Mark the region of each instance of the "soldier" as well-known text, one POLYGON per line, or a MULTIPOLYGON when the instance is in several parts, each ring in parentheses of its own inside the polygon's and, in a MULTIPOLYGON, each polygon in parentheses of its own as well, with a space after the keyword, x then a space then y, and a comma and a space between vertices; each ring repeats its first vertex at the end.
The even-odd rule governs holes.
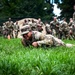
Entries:
POLYGON ((43 30, 44 25, 45 26, 43 22, 42 22, 40 18, 38 18, 37 25, 37 31, 42 32, 43 30))
MULTIPOLYGON (((22 37, 24 33, 25 34, 30 31, 31 31, 31 26, 30 25, 26 25, 21 27, 21 31, 22 37)), ((24 46, 29 46, 30 42, 30 41, 24 38, 22 38, 22 41, 21 41, 24 46)))
POLYGON ((71 29, 73 24, 73 19, 71 17, 69 20, 69 24, 68 24, 71 29))
POLYGON ((75 41, 75 24, 72 29, 72 36, 75 41))
POLYGON ((70 20, 68 26, 69 24, 69 39, 73 39, 73 19, 72 18, 68 19, 70 20))
POLYGON ((44 25, 40 18, 38 18, 37 24, 39 24, 43 26, 44 25))
POLYGON ((32 26, 31 27, 32 32, 33 31, 37 31, 42 32, 43 29, 41 24, 39 23, 37 23, 33 20, 35 19, 32 19, 32 23, 28 25, 32 26))
POLYGON ((23 27, 25 25, 28 25, 28 21, 25 19, 23 23, 23 27))
POLYGON ((14 23, 14 32, 13 30, 14 34, 14 38, 17 38, 18 37, 18 33, 20 29, 18 23, 18 22, 17 20, 15 25, 14 23))
POLYGON ((43 26, 41 24, 37 24, 37 31, 42 32, 43 30, 43 26))
POLYGON ((73 38, 75 39, 75 6, 74 4, 74 8, 73 19, 73 26, 72 30, 73 34, 73 38))
POLYGON ((11 18, 8 19, 10 20, 6 22, 6 25, 8 29, 8 39, 13 38, 13 30, 14 24, 12 20, 11 22, 11 18))
POLYGON ((75 6, 74 4, 74 9, 73 18, 74 26, 75 24, 75 6))
POLYGON ((56 17, 55 18, 54 16, 53 21, 50 22, 52 33, 53 36, 59 37, 58 33, 59 35, 59 25, 60 25, 56 17))
POLYGON ((31 30, 35 31, 36 29, 37 31, 37 25, 34 20, 35 19, 32 19, 32 23, 29 23, 30 27, 31 25, 31 30))
POLYGON ((3 22, 2 30, 2 34, 4 38, 7 38, 8 36, 8 29, 5 22, 4 24, 3 22))
MULTIPOLYGON (((21 41, 24 46, 28 46, 31 45, 35 47, 43 46, 44 45, 52 47, 53 46, 70 46, 71 48, 72 44, 66 44, 61 40, 57 38, 52 35, 48 34, 50 35, 45 35, 40 32, 36 31, 27 30, 27 31, 22 32, 22 37, 23 37, 21 41)), ((24 27, 24 29, 25 29, 25 28, 24 27)))
POLYGON ((64 40, 66 38, 67 39, 69 35, 68 36, 69 28, 67 21, 66 23, 66 18, 64 18, 62 23, 61 24, 60 29, 61 27, 62 32, 62 36, 64 40))
POLYGON ((46 22, 45 23, 46 33, 48 34, 52 34, 51 26, 46 22))

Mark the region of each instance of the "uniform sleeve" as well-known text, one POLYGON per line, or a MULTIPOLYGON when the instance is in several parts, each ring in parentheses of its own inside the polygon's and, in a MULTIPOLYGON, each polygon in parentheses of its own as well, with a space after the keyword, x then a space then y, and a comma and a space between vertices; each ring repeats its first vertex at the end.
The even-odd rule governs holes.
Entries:
POLYGON ((51 40, 50 40, 44 39, 46 40, 37 41, 38 45, 38 46, 47 45, 52 46, 53 45, 53 41, 51 40))

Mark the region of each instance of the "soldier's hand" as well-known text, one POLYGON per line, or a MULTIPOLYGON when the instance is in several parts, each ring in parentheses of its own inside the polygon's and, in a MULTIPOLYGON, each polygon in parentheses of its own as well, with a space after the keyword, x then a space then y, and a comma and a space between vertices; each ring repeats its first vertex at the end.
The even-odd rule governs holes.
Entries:
POLYGON ((33 42, 32 45, 32 46, 37 47, 38 47, 38 43, 37 42, 33 42))

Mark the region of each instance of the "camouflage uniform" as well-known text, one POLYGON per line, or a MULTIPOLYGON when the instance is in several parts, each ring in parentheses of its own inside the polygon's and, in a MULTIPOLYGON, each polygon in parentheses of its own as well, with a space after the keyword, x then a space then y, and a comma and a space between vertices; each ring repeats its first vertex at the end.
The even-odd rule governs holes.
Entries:
POLYGON ((36 23, 31 23, 33 24, 30 24, 32 32, 33 31, 37 30, 37 24, 36 23))
POLYGON ((0 25, 0 37, 2 34, 2 27, 0 25))
POLYGON ((37 31, 42 32, 43 31, 43 27, 42 29, 43 25, 39 24, 37 24, 37 31))
POLYGON ((59 35, 59 25, 60 25, 58 21, 56 20, 57 21, 52 21, 50 22, 52 33, 53 36, 55 36, 59 37, 58 33, 59 35))
MULTIPOLYGON (((45 35, 40 32, 36 31, 32 31, 32 39, 28 40, 25 40, 25 38, 22 38, 22 43, 25 47, 26 46, 32 45, 33 42, 37 42, 38 44, 38 46, 46 45, 47 46, 51 46, 49 47, 54 46, 62 46, 63 45, 64 46, 65 45, 64 42, 57 38, 51 35, 45 35)), ((22 34, 22 36, 27 33, 26 32, 28 33, 27 30, 24 34, 22 34)))
POLYGON ((74 40, 75 38, 75 11, 73 14, 73 29, 72 27, 73 35, 74 40))
POLYGON ((60 26, 60 29, 62 33, 62 37, 64 38, 68 38, 69 27, 67 22, 65 21, 63 21, 60 26))
POLYGON ((15 34, 14 38, 17 38, 18 37, 19 27, 18 23, 17 22, 14 26, 14 34, 15 34))
POLYGON ((28 21, 25 19, 22 26, 28 25, 28 21))
POLYGON ((73 25, 75 25, 75 6, 74 4, 74 8, 73 19, 73 25))
POLYGON ((75 25, 75 11, 73 14, 73 25, 75 25))
POLYGON ((8 29, 5 22, 4 24, 3 22, 2 30, 2 34, 4 38, 7 38, 8 34, 8 29))
POLYGON ((32 22, 30 22, 27 24, 31 26, 31 30, 33 31, 37 31, 41 32, 43 29, 42 28, 42 24, 38 23, 36 23, 32 18, 32 22))
POLYGON ((73 39, 73 20, 74 19, 70 18, 70 21, 68 25, 69 25, 69 39, 73 39))
POLYGON ((13 21, 10 20, 6 22, 6 26, 8 30, 8 36, 9 34, 12 39, 13 37, 13 31, 14 25, 13 21))
POLYGON ((44 25, 40 18, 39 18, 37 22, 37 31, 42 32, 43 30, 43 28, 42 28, 44 25))
POLYGON ((35 39, 37 39, 37 42, 39 46, 46 45, 51 47, 52 46, 59 46, 64 45, 64 42, 57 38, 52 35, 48 34, 50 35, 44 35, 38 32, 33 33, 35 34, 35 39))
POLYGON ((47 35, 48 34, 52 34, 51 28, 49 24, 47 22, 45 25, 47 35))
POLYGON ((73 19, 71 17, 70 20, 68 24, 70 29, 71 27, 72 29, 73 23, 73 19))

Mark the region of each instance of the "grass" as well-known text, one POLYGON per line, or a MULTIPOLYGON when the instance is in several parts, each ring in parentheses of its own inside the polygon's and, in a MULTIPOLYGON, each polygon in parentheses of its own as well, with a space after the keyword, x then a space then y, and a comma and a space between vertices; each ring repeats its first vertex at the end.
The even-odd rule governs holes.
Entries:
MULTIPOLYGON (((9 40, 7 39, 3 39, 1 36, 0 41, 0 75, 75 75, 75 48, 73 47, 69 48, 65 47, 58 47, 46 48, 48 47, 40 48, 42 47, 38 48, 35 48, 31 46, 29 47, 23 47, 21 43, 21 40, 19 39, 13 39, 9 40)), ((74 45, 74 40, 63 40, 67 43, 73 43, 74 45)))

